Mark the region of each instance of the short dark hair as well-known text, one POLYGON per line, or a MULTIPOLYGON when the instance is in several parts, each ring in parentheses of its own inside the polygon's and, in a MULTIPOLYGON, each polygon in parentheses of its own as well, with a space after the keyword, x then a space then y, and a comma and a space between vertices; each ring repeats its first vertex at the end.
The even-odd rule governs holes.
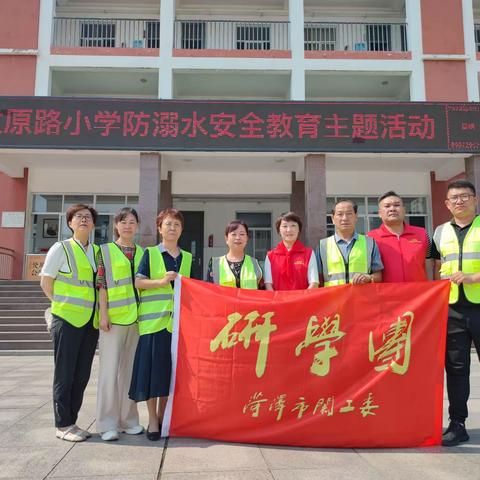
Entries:
POLYGON ((156 222, 157 227, 160 227, 165 219, 165 218, 169 216, 174 218, 180 221, 183 231, 184 225, 184 218, 182 214, 179 210, 172 208, 168 208, 163 210, 159 213, 157 217, 156 222))
POLYGON ((233 220, 226 226, 225 231, 225 236, 227 237, 229 233, 236 231, 242 225, 245 229, 248 237, 250 237, 249 229, 247 223, 241 220, 233 220))
MULTIPOLYGON (((130 207, 123 207, 122 209, 117 212, 114 218, 114 224, 116 224, 124 220, 125 220, 128 215, 133 215, 137 222, 138 224, 139 222, 139 217, 137 212, 134 208, 130 207)), ((114 234, 118 239, 119 235, 118 231, 116 227, 114 227, 114 234)))
POLYGON ((403 204, 403 200, 395 191, 391 190, 381 195, 378 199, 378 204, 380 204, 385 198, 392 197, 392 196, 395 197, 399 198, 402 202, 403 204))
POLYGON ((352 206, 355 214, 356 214, 358 210, 358 206, 356 202, 354 200, 345 198, 343 199, 338 199, 333 206, 331 213, 333 215, 335 214, 335 210, 336 206, 340 203, 350 203, 352 206))
POLYGON ((290 212, 286 212, 281 214, 277 219, 275 223, 276 230, 279 235, 280 231, 280 226, 282 221, 290 222, 294 222, 298 224, 299 228, 299 233, 301 233, 303 225, 301 218, 295 213, 291 211, 290 212))
POLYGON ((464 180, 457 180, 450 182, 447 187, 447 195, 450 189, 459 189, 466 188, 471 190, 474 195, 476 195, 476 191, 475 187, 470 181, 464 180))
POLYGON ((93 222, 94 226, 95 225, 98 215, 97 211, 91 206, 90 206, 86 204, 74 204, 67 209, 66 214, 66 219, 68 228, 73 232, 73 230, 69 225, 69 224, 72 220, 75 214, 82 210, 89 210, 92 216, 93 222))

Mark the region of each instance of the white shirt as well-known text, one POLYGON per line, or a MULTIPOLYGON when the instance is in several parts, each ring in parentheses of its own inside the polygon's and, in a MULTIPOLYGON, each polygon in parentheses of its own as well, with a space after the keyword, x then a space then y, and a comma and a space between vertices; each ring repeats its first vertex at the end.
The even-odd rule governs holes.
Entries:
MULTIPOLYGON (((313 283, 319 283, 319 278, 317 262, 315 256, 312 251, 308 265, 307 276, 308 283, 309 285, 313 283)), ((268 256, 268 254, 265 259, 264 266, 264 283, 274 284, 273 283, 271 268, 271 264, 268 256)))
MULTIPOLYGON (((48 276, 54 278, 56 278, 59 271, 66 273, 72 273, 68 263, 65 251, 61 242, 56 242, 49 250, 45 259, 45 262, 39 275, 42 276, 48 276)), ((95 253, 92 245, 90 242, 85 249, 78 241, 74 240, 85 252, 94 272, 98 271, 97 270, 95 258, 95 253)))

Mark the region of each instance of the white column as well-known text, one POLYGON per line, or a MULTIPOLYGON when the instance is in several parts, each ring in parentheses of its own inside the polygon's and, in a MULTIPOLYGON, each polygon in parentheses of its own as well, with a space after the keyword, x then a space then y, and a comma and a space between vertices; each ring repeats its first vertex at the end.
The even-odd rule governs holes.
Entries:
POLYGON ((55 0, 40 0, 39 21, 38 44, 38 52, 36 68, 35 85, 35 96, 49 96, 51 92, 50 91, 50 51, 53 32, 53 18, 55 10, 55 0))
POLYGON ((159 81, 159 90, 158 92, 159 98, 166 99, 171 99, 173 94, 173 84, 172 57, 174 30, 175 12, 175 0, 161 0, 160 11, 160 46, 159 81))
POLYGON ((290 96, 292 100, 305 101, 305 73, 304 50, 304 11, 303 0, 288 0, 289 12, 289 19, 290 23, 289 27, 290 47, 292 53, 291 72, 291 77, 290 96))
POLYGON ((425 90, 425 82, 423 58, 422 26, 421 13, 421 2, 418 0, 405 0, 405 4, 407 28, 407 38, 408 48, 412 55, 412 69, 410 77, 410 101, 425 101, 426 97, 425 90))
POLYGON ((462 0, 463 19, 464 41, 465 54, 467 58, 466 61, 466 77, 467 83, 468 101, 475 102, 479 102, 479 89, 478 74, 476 66, 477 62, 476 55, 476 50, 474 24, 473 4, 472 0, 462 0))

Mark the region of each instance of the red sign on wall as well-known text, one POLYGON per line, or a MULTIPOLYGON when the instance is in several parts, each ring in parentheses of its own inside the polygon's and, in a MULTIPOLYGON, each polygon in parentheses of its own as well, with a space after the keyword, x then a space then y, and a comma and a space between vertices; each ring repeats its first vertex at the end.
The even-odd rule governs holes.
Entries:
POLYGON ((95 99, 35 97, 0 97, 0 148, 65 148, 141 150, 265 151, 344 152, 480 152, 480 104, 410 102, 395 103, 381 102, 252 102, 153 100, 95 99))

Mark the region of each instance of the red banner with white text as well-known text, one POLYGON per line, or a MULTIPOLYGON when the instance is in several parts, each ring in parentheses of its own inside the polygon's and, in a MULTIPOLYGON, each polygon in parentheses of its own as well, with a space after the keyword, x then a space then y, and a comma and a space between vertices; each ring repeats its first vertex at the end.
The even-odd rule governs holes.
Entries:
POLYGON ((175 305, 175 323, 172 344, 173 363, 172 390, 162 432, 171 436, 200 437, 222 441, 320 447, 408 447, 440 444, 442 424, 443 374, 449 283, 445 281, 416 283, 352 285, 303 291, 281 292, 255 291, 222 287, 181 277, 177 282, 175 305))

